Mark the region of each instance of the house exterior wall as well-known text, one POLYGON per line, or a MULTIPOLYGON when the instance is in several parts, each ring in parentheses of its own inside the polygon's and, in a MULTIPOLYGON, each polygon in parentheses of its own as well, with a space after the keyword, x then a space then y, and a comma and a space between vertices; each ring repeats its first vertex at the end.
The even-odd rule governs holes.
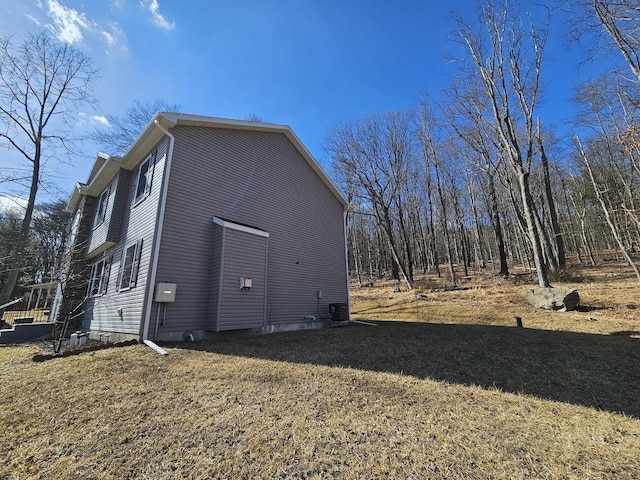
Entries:
POLYGON ((120 234, 122 221, 126 210, 130 205, 130 180, 131 172, 121 168, 116 176, 105 190, 109 189, 104 220, 95 226, 95 218, 97 211, 100 196, 96 197, 91 220, 92 231, 89 238, 89 243, 87 249, 87 257, 92 258, 97 256, 118 242, 120 234))
POLYGON ((214 254, 212 258, 213 275, 209 292, 210 305, 206 328, 216 331, 264 327, 266 318, 267 246, 267 237, 219 225, 214 225, 214 254), (251 278, 251 287, 243 289, 240 285, 240 278, 251 278))
MULTIPOLYGON (((112 218, 114 203, 116 196, 118 183, 118 177, 117 175, 105 190, 109 189, 109 194, 106 201, 106 210, 104 220, 96 225, 97 206, 98 206, 101 194, 95 199, 95 207, 92 212, 91 221, 92 231, 90 235, 87 253, 87 257, 95 257, 111 245, 107 243, 114 240, 108 238, 109 228, 112 222, 112 218)), ((117 218, 116 222, 120 221, 117 218)))
MULTIPOLYGON (((59 292, 63 298, 58 299, 60 305, 57 312, 52 312, 51 321, 63 320, 82 311, 87 289, 87 279, 90 269, 90 261, 86 257, 86 248, 92 232, 93 211, 95 207, 95 197, 83 196, 80 201, 74 213, 74 219, 70 228, 74 232, 69 232, 73 239, 63 258, 65 274, 59 292)), ((77 317, 70 326, 73 330, 82 324, 82 317, 77 317)))
MULTIPOLYGON (((148 284, 150 262, 157 223, 157 215, 166 155, 167 140, 163 139, 149 154, 157 149, 156 163, 153 172, 151 188, 148 195, 140 202, 133 204, 136 169, 130 172, 121 169, 118 176, 122 188, 116 190, 121 197, 122 202, 113 202, 116 208, 111 211, 113 222, 120 221, 117 243, 102 254, 111 258, 107 289, 105 294, 89 299, 83 321, 83 329, 106 332, 116 332, 134 335, 139 335, 148 284), (128 289, 119 292, 119 278, 125 252, 128 247, 138 241, 142 242, 135 285, 128 289), (118 220, 112 216, 119 216, 118 220)), ((103 257, 99 256, 91 260, 95 261, 103 257)), ((141 164, 147 157, 146 156, 140 159, 141 164)))
POLYGON ((304 322, 306 317, 328 314, 328 304, 336 302, 346 303, 348 298, 344 239, 343 206, 284 134, 221 128, 209 128, 178 125, 171 130, 175 140, 156 281, 177 283, 176 302, 166 306, 164 323, 159 334, 210 328, 209 293, 213 268, 214 216, 269 232, 266 311, 267 325, 279 325, 304 322))
POLYGON ((122 219, 124 218, 126 210, 130 207, 130 186, 131 171, 120 169, 116 180, 115 197, 109 213, 110 217, 109 226, 106 240, 115 242, 119 241, 122 224, 122 219))

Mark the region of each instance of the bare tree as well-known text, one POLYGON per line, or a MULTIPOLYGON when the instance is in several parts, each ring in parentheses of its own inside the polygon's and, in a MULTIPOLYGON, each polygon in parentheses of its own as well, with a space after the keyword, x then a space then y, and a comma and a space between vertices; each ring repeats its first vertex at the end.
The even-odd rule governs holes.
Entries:
POLYGON ((63 200, 58 200, 50 203, 38 204, 35 210, 32 223, 31 234, 34 244, 35 257, 33 260, 33 264, 43 281, 49 281, 57 279, 62 268, 62 258, 66 248, 66 242, 68 231, 68 227, 72 217, 70 213, 65 210, 67 202, 63 200))
POLYGON ((105 152, 116 155, 123 155, 135 141, 138 136, 157 112, 180 112, 182 107, 177 104, 171 104, 161 99, 150 101, 134 100, 133 105, 126 110, 122 116, 110 114, 106 116, 109 125, 105 127, 97 129, 90 134, 89 138, 99 144, 100 148, 105 152))
POLYGON ((25 177, 10 179, 16 182, 25 181, 29 191, 27 203, 19 235, 16 239, 14 256, 11 263, 9 274, 0 294, 0 304, 5 304, 12 294, 18 279, 21 259, 29 234, 37 193, 42 180, 42 170, 45 160, 53 155, 56 147, 68 147, 68 133, 72 115, 80 105, 92 102, 92 84, 97 75, 90 58, 71 45, 59 43, 45 31, 37 34, 28 34, 20 45, 15 44, 12 37, 1 37, 0 45, 0 140, 10 149, 18 153, 27 165, 26 169, 29 174, 25 177))
POLYGON ((490 102, 482 83, 474 79, 473 70, 469 72, 463 71, 459 77, 452 82, 446 91, 447 97, 445 104, 446 117, 455 134, 476 154, 463 150, 462 156, 467 163, 485 176, 485 187, 490 220, 496 243, 500 265, 499 275, 509 275, 506 252, 495 186, 495 175, 502 157, 497 153, 500 147, 499 143, 491 134, 492 130, 491 123, 492 118, 490 102))
POLYGON ((542 166, 545 195, 547 203, 557 254, 556 263, 560 270, 564 270, 566 266, 566 256, 564 240, 560 225, 559 219, 552 189, 549 163, 549 159, 546 153, 542 136, 540 122, 538 118, 537 134, 536 138, 538 145, 542 166))
POLYGON ((600 23, 609 35, 637 79, 640 81, 640 5, 637 0, 592 0, 592 7, 600 23))
POLYGON ((408 115, 401 112, 392 112, 385 115, 374 115, 357 122, 346 122, 334 129, 325 139, 324 148, 331 156, 335 169, 341 171, 343 177, 351 179, 362 202, 369 206, 379 228, 384 232, 393 261, 393 268, 397 269, 410 290, 413 289, 413 278, 411 253, 408 249, 408 237, 405 233, 406 225, 399 220, 404 216, 402 204, 404 200, 403 191, 406 187, 412 152, 412 137, 408 115), (400 231, 400 243, 395 234, 400 231))
POLYGON ((535 220, 536 214, 529 181, 535 154, 535 115, 540 89, 540 75, 544 50, 548 34, 548 23, 538 28, 531 20, 528 31, 523 28, 521 19, 509 10, 506 0, 498 8, 494 0, 486 0, 480 7, 480 28, 475 30, 458 17, 458 32, 490 103, 492 120, 490 134, 497 138, 503 155, 507 159, 518 184, 524 219, 526 223, 527 235, 532 248, 539 286, 549 287, 549 279, 535 220))
POLYGON ((577 137, 576 142, 579 153, 588 173, 589 180, 590 180, 594 190, 597 201, 600 205, 608 226, 623 256, 634 272, 640 283, 640 270, 628 252, 619 229, 614 220, 612 215, 611 208, 603 194, 603 188, 595 175, 588 155, 585 151, 579 139, 577 137))
MULTIPOLYGON (((450 277, 452 286, 456 287, 457 283, 452 250, 452 237, 448 223, 449 223, 447 203, 444 192, 444 182, 442 169, 444 165, 443 155, 439 153, 441 145, 436 145, 436 120, 431 108, 427 100, 423 99, 419 107, 415 120, 418 140, 425 164, 425 169, 432 183, 435 179, 435 188, 438 195, 441 224, 444 238, 450 277)), ((432 188, 433 184, 428 187, 432 188)))

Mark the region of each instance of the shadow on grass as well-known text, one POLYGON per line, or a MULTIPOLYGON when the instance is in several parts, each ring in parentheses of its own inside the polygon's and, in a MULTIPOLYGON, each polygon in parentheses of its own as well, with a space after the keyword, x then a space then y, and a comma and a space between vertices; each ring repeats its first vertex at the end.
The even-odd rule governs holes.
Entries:
POLYGON ((491 326, 379 321, 375 327, 351 324, 342 328, 251 336, 230 332, 217 335, 215 340, 193 344, 177 344, 172 346, 223 354, 278 361, 354 368, 371 371, 396 373, 451 383, 496 388, 506 392, 522 393, 542 398, 582 405, 640 418, 640 340, 620 335, 601 335, 491 326))

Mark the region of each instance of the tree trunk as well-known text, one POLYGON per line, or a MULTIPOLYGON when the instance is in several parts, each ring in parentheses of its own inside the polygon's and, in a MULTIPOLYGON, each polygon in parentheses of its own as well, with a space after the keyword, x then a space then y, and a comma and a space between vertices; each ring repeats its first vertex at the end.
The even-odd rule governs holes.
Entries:
POLYGON ((444 197, 443 191, 437 163, 434 160, 434 167, 436 175, 436 185, 438 192, 443 219, 442 220, 442 227, 444 232, 446 249, 452 286, 457 288, 457 283, 453 260, 453 256, 452 252, 450 234, 447 221, 446 203, 444 197))
POLYGON ((534 207, 533 200, 530 191, 528 179, 528 174, 524 172, 517 172, 517 176, 523 205, 523 214, 526 224, 528 237, 530 242, 533 254, 535 267, 537 271, 538 283, 540 287, 545 288, 550 287, 547 268, 543 260, 543 255, 538 233, 536 230, 534 207))
POLYGON ((492 227, 493 228, 497 246, 500 265, 499 275, 509 276, 509 274, 505 244, 502 229, 498 206, 493 173, 489 172, 487 177, 489 192, 490 215, 492 227))
POLYGON ((579 139, 578 142, 579 148, 583 160, 586 166, 597 199, 601 207, 608 225, 615 240, 618 245, 621 252, 627 262, 634 272, 640 284, 640 271, 638 267, 630 256, 626 249, 618 230, 612 219, 608 208, 603 198, 592 171, 590 163, 581 145, 579 139))
POLYGON ((409 290, 413 290, 414 287, 412 278, 409 278, 404 266, 400 260, 393 236, 393 231, 391 219, 388 209, 383 209, 383 218, 380 218, 377 212, 377 218, 381 221, 382 227, 386 235, 390 250, 394 261, 393 265, 398 273, 401 274, 404 281, 406 283, 409 290))
POLYGON ((8 302, 12 295, 19 278, 20 272, 23 267, 21 263, 23 260, 26 247, 29 237, 31 222, 35 205, 36 197, 39 185, 41 148, 40 150, 41 141, 39 137, 36 142, 31 180, 31 184, 27 206, 21 225, 20 233, 15 245, 15 253, 14 257, 10 263, 11 268, 6 281, 0 293, 0 305, 4 305, 8 302))
POLYGON ((566 255, 564 241, 559 222, 557 211, 553 197, 551 186, 548 160, 543 145, 540 132, 540 125, 538 122, 538 142, 541 156, 545 189, 545 193, 549 209, 552 227, 557 253, 557 264, 560 270, 563 270, 566 266, 566 255))

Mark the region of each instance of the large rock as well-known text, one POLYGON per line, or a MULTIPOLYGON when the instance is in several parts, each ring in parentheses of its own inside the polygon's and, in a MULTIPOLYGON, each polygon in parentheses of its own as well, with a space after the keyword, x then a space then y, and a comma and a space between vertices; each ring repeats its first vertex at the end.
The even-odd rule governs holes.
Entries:
POLYGON ((563 310, 570 311, 575 310, 580 300, 578 292, 576 289, 550 287, 546 288, 530 289, 527 294, 527 301, 535 307, 551 310, 563 310))

